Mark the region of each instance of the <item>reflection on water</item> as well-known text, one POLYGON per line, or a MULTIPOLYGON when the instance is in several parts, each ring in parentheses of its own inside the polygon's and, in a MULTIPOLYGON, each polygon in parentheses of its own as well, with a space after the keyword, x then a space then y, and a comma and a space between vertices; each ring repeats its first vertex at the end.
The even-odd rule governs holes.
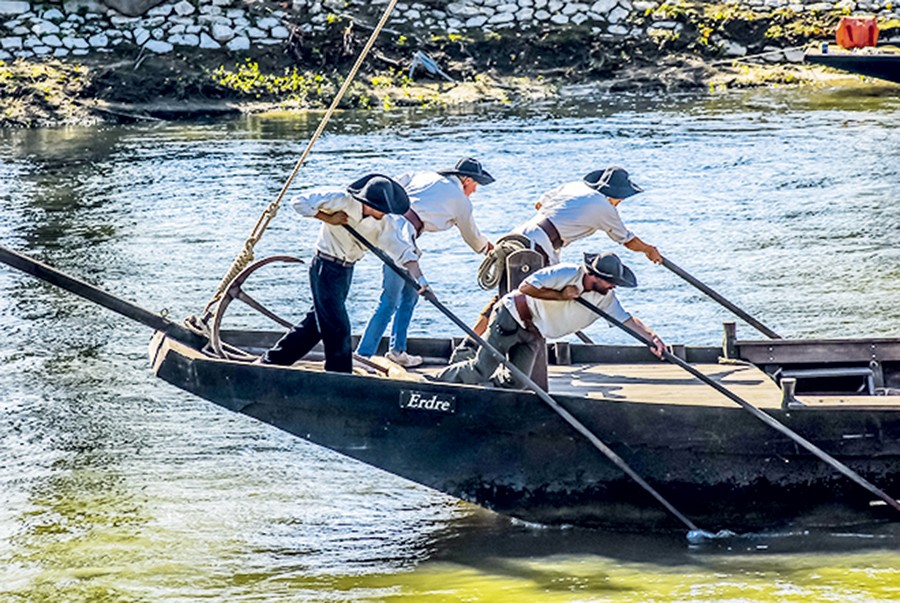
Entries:
MULTIPOLYGON (((871 526, 854 534, 757 535, 691 548, 679 536, 621 535, 521 525, 350 461, 178 392, 151 378, 145 353, 147 330, 2 268, 0 288, 0 601, 387 601, 522 601, 888 601, 900 599, 900 537, 895 526, 871 526)), ((616 97, 588 103, 576 100, 471 112, 342 114, 334 122, 294 186, 346 182, 364 172, 450 166, 460 155, 478 155, 499 181, 477 193, 476 214, 486 232, 495 237, 529 216, 542 191, 608 163, 625 165, 647 192, 620 206, 628 226, 681 265, 787 336, 900 336, 900 203, 895 192, 900 179, 900 100, 896 94, 774 90, 715 97, 616 97)), ((266 204, 275 198, 319 117, 278 115, 223 122, 0 132, 0 239, 144 306, 180 317, 201 310, 266 204)), ((623 249, 642 286, 622 294, 624 304, 675 343, 715 344, 725 312, 659 268, 623 249)), ((425 237, 423 266, 445 304, 470 320, 486 298, 471 278, 479 260, 452 233, 425 237)), ((253 278, 254 294, 285 316, 298 316, 310 302, 303 267, 277 265, 253 278)), ((317 228, 284 208, 257 249, 257 257, 279 252, 308 258, 317 228)), ((371 258, 359 266, 350 304, 355 329, 363 327, 379 292, 380 268, 371 258)), ((414 334, 455 335, 447 321, 428 306, 417 308, 414 334)), ((598 237, 566 250, 567 258, 612 244, 598 237)), ((228 321, 262 327, 263 320, 236 308, 228 321)), ((628 342, 624 336, 596 325, 591 335, 605 342, 628 342)))

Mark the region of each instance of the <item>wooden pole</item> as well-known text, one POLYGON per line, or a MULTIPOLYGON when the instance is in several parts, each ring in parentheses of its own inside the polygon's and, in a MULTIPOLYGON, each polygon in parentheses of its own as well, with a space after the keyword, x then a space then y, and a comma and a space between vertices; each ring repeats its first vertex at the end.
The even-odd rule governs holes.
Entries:
POLYGON ((13 251, 0 245, 0 261, 21 271, 72 293, 158 331, 162 331, 172 338, 192 346, 200 346, 205 342, 205 338, 164 317, 121 299, 85 282, 65 274, 58 270, 25 255, 13 251))
MULTIPOLYGON (((521 382, 525 384, 572 427, 587 439, 612 462, 643 488, 689 529, 694 532, 700 531, 694 523, 675 508, 626 463, 623 459, 603 442, 582 423, 541 388, 527 375, 512 363, 507 360, 505 356, 478 335, 464 322, 438 300, 432 291, 428 290, 423 296, 448 318, 458 326, 470 337, 489 352, 521 382)), ((406 281, 409 285, 420 288, 415 279, 404 269, 400 267, 386 254, 349 225, 343 225, 357 240, 375 254, 383 262, 406 281)))
POLYGON ((777 333, 722 296, 711 288, 663 256, 662 264, 668 269, 716 301, 743 320, 771 339, 782 339, 777 333))
MULTIPOLYGON (((900 503, 845 465, 783 424, 746 401, 683 360, 665 350, 662 356, 670 362, 679 366, 700 380, 709 385, 749 412, 762 422, 783 434, 844 475, 887 503, 896 510, 900 511, 900 503)), ((649 347, 654 347, 642 335, 583 298, 577 298, 575 301, 590 309, 614 325, 649 347)))

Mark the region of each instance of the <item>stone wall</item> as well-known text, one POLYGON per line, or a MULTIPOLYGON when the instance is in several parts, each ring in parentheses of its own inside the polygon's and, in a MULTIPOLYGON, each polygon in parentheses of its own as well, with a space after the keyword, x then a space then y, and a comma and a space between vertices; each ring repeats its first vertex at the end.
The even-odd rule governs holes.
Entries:
MULTIPOLYGON (((391 23, 410 24, 415 30, 431 29, 453 33, 459 33, 475 29, 481 31, 502 31, 510 28, 527 29, 588 29, 594 33, 605 32, 616 35, 641 35, 643 30, 636 31, 626 25, 637 16, 651 14, 666 2, 649 0, 607 0, 587 1, 541 0, 460 0, 445 2, 427 1, 423 2, 397 2, 391 23)), ((698 2, 694 4, 731 4, 762 11, 784 8, 799 14, 806 12, 852 11, 878 15, 882 19, 900 18, 900 5, 894 0, 841 0, 837 2, 824 2, 820 0, 730 0, 726 2, 698 2)), ((348 4, 352 8, 344 8, 342 12, 360 11, 387 4, 384 0, 372 2, 353 0, 347 3, 330 0, 292 0, 295 10, 307 12, 312 15, 319 15, 339 4, 348 4)), ((315 22, 322 17, 313 16, 311 20, 315 22)))
MULTIPOLYGON (((264 50, 286 44, 294 32, 301 35, 322 31, 338 16, 364 17, 371 24, 387 6, 387 0, 295 0, 278 4, 261 0, 74 0, 38 2, 0 0, 0 61, 14 58, 83 56, 90 53, 129 52, 169 53, 179 48, 246 54, 250 50, 264 50)), ((607 39, 648 37, 659 31, 677 34, 683 26, 659 0, 598 0, 594 1, 550 0, 422 0, 418 2, 398 2, 388 28, 421 36, 454 34, 480 37, 522 31, 553 31, 607 39)), ((754 11, 788 10, 797 15, 819 12, 862 12, 877 15, 881 20, 900 19, 900 3, 895 0, 839 0, 835 3, 812 0, 731 0, 730 4, 754 11)), ((713 39, 725 55, 742 55, 747 48, 724 39, 713 39)))
POLYGON ((283 45, 290 36, 285 10, 270 10, 262 3, 248 3, 241 0, 181 0, 156 4, 137 17, 129 16, 121 11, 134 6, 112 1, 104 3, 93 0, 67 0, 63 2, 30 3, 18 0, 0 0, 0 60, 17 57, 66 56, 82 56, 91 53, 109 53, 118 50, 133 52, 139 49, 158 54, 170 53, 177 47, 204 50, 227 50, 238 54, 253 47, 262 48, 283 45))

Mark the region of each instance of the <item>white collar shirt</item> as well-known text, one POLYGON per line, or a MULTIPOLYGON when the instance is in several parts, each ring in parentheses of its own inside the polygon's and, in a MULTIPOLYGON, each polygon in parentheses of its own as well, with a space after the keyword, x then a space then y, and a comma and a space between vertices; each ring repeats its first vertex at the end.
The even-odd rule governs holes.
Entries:
MULTIPOLYGON (((532 315, 534 325, 545 338, 552 339, 563 337, 586 328, 595 322, 600 316, 593 311, 572 300, 560 301, 539 299, 526 295, 526 302, 532 315)), ((561 290, 570 285, 575 285, 583 298, 622 323, 632 317, 620 304, 613 291, 603 294, 593 291, 585 292, 583 286, 584 266, 565 263, 552 266, 539 270, 523 281, 536 288, 543 289, 561 290)), ((525 324, 515 307, 514 297, 519 291, 512 291, 500 300, 524 329, 525 324)))
POLYGON ((472 203, 464 193, 462 184, 459 178, 453 175, 444 176, 435 172, 408 172, 395 179, 406 190, 410 198, 411 207, 423 222, 424 232, 441 232, 456 226, 465 242, 476 252, 481 253, 485 251, 488 245, 488 240, 480 231, 474 219, 472 203))
MULTIPOLYGON (((314 217, 320 211, 327 214, 332 214, 343 210, 348 216, 348 224, 374 245, 384 251, 396 262, 401 265, 418 259, 420 253, 415 243, 415 231, 406 219, 396 215, 386 215, 380 221, 370 216, 363 216, 362 203, 353 198, 342 189, 321 187, 311 190, 292 199, 292 208, 305 217, 314 217)), ((342 226, 323 223, 316 243, 316 251, 346 262, 358 262, 369 250, 358 241, 342 226)))
POLYGON ((533 218, 513 231, 524 235, 538 243, 549 255, 551 251, 545 247, 549 240, 546 236, 541 237, 537 230, 543 232, 537 224, 544 218, 549 219, 559 233, 564 247, 577 240, 591 235, 599 230, 604 232, 614 241, 622 245, 636 236, 626 228, 616 207, 609 202, 606 196, 594 190, 581 181, 576 181, 565 184, 545 193, 539 200, 541 207, 533 218))

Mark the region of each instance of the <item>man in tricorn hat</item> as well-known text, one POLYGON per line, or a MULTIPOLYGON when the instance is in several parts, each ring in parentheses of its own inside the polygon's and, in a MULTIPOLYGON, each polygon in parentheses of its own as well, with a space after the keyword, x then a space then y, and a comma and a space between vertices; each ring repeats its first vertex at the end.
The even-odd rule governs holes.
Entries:
POLYGON ((546 255, 548 264, 558 263, 560 250, 575 241, 591 235, 600 229, 614 241, 633 251, 644 253, 651 261, 658 264, 662 262, 662 258, 656 247, 646 243, 625 227, 617 209, 621 201, 644 191, 641 187, 632 182, 627 171, 616 166, 588 173, 583 180, 566 183, 544 194, 536 204, 538 212, 532 219, 516 228, 513 232, 525 235, 546 255))
MULTIPOLYGON (((600 230, 604 232, 613 240, 631 250, 643 253, 654 263, 662 263, 662 257, 656 247, 646 243, 625 227, 617 209, 622 200, 642 192, 642 188, 632 182, 627 171, 620 167, 614 166, 588 173, 583 180, 566 183, 542 195, 536 204, 537 214, 529 220, 515 228, 510 236, 524 236, 532 247, 541 257, 545 266, 559 263, 561 249, 575 241, 589 236, 600 230)), ((490 314, 497 299, 496 295, 483 309, 473 329, 479 335, 484 332, 490 314)), ((466 337, 454 351, 453 358, 464 359, 474 354, 475 342, 466 337)), ((484 262, 499 261, 490 255, 484 262)), ((505 272, 505 267, 500 266, 501 272, 505 272)))
POLYGON ((403 215, 409 208, 409 198, 403 187, 390 178, 377 174, 370 174, 349 185, 346 190, 330 188, 316 189, 296 197, 292 201, 293 208, 304 217, 315 217, 323 222, 316 244, 316 253, 309 267, 313 306, 301 323, 293 328, 259 359, 260 364, 290 365, 304 356, 321 340, 324 346, 326 371, 350 373, 352 369, 352 347, 350 322, 345 304, 351 283, 354 265, 368 250, 341 225, 350 225, 371 243, 386 252, 395 262, 408 270, 421 286, 419 293, 429 286, 418 265, 419 254, 411 226, 404 220, 384 219, 389 214, 403 215))
MULTIPOLYGON (((613 292, 616 287, 637 287, 636 276, 614 253, 599 254, 585 254, 582 265, 564 263, 551 266, 536 272, 521 283, 518 290, 508 293, 495 305, 488 323, 487 342, 506 356, 509 361, 526 374, 531 373, 540 345, 544 345, 545 338, 560 338, 587 327, 599 318, 598 314, 573 300, 582 297, 639 333, 654 346, 652 352, 661 358, 666 345, 653 331, 623 309, 613 292)), ((489 382, 498 387, 521 387, 506 370, 498 369, 499 361, 486 349, 480 348, 473 359, 450 365, 436 376, 435 380, 453 383, 482 384, 489 382)))
MULTIPOLYGON (((495 180, 475 158, 462 158, 454 167, 436 172, 426 171, 403 174, 395 180, 406 190, 410 200, 410 208, 402 216, 413 228, 417 237, 426 232, 441 232, 455 226, 471 249, 477 253, 487 253, 493 246, 480 231, 473 217, 473 208, 470 197, 479 186, 491 184, 495 180)), ((422 357, 407 353, 407 333, 418 298, 418 291, 385 265, 383 273, 383 286, 378 307, 369 322, 357 348, 357 354, 366 357, 374 355, 388 324, 392 322, 389 350, 386 355, 388 359, 408 368, 422 363, 422 357)))

